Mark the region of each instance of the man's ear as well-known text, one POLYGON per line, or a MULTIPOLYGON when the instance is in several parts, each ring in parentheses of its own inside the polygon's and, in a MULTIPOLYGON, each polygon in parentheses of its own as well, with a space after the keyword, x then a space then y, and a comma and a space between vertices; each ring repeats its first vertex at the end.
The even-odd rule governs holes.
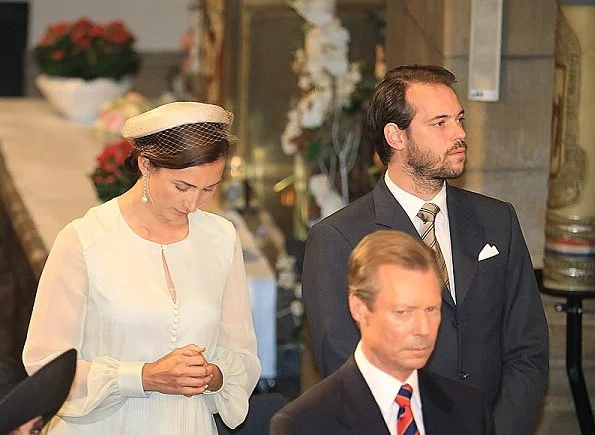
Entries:
POLYGON ((386 141, 388 145, 396 151, 402 151, 405 146, 404 137, 405 139, 405 130, 401 130, 395 123, 387 123, 384 128, 384 136, 386 141))
POLYGON ((350 294, 348 298, 350 312, 352 317, 359 327, 367 325, 368 321, 368 316, 369 310, 365 303, 358 297, 352 294, 350 294))

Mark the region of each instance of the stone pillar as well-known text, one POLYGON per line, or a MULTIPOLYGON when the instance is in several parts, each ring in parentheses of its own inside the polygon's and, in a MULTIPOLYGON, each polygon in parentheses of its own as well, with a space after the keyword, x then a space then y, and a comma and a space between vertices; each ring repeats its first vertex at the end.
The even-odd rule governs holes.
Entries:
POLYGON ((467 141, 469 145, 466 171, 454 184, 510 202, 515 206, 535 267, 540 268, 543 262, 544 234, 549 163, 551 108, 551 95, 553 91, 555 0, 504 1, 501 54, 500 97, 498 102, 468 101, 467 96, 470 25, 472 0, 394 0, 387 3, 387 25, 386 54, 387 68, 408 63, 430 63, 442 65, 452 71, 457 77, 456 91, 466 112, 467 141))
POLYGON ((553 96, 552 140, 549 185, 545 233, 546 237, 544 264, 544 285, 549 288, 565 290, 595 290, 595 124, 593 120, 595 116, 595 33, 592 28, 595 21, 595 1, 561 1, 557 12, 555 66, 555 84, 553 96))

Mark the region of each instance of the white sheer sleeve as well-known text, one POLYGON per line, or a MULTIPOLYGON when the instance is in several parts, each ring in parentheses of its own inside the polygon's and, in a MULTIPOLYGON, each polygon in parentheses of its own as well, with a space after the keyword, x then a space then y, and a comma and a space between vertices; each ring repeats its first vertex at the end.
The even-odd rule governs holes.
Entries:
POLYGON ((253 326, 249 296, 240 240, 236 232, 236 237, 233 257, 229 270, 223 300, 221 323, 218 344, 212 362, 219 367, 223 375, 223 386, 219 391, 204 395, 210 413, 219 413, 226 425, 233 429, 243 422, 247 414, 248 408, 248 400, 258 381, 261 371, 261 366, 257 354, 256 338, 253 326))
POLYGON ((27 371, 31 374, 64 351, 74 347, 79 354, 75 379, 68 398, 59 412, 61 418, 76 423, 91 423, 102 419, 111 414, 121 407, 128 397, 146 397, 142 385, 142 368, 145 362, 120 362, 106 356, 100 356, 88 362, 81 353, 88 299, 88 278, 84 254, 79 237, 73 225, 69 224, 58 234, 46 263, 40 279, 23 354, 23 361, 27 371))

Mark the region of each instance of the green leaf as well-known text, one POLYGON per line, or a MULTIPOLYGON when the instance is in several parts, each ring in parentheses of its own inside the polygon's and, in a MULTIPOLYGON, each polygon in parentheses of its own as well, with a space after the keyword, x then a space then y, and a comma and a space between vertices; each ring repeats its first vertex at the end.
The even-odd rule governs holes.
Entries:
POLYGON ((312 161, 316 160, 319 156, 322 150, 322 139, 320 138, 310 143, 309 143, 306 149, 305 156, 307 161, 312 161))

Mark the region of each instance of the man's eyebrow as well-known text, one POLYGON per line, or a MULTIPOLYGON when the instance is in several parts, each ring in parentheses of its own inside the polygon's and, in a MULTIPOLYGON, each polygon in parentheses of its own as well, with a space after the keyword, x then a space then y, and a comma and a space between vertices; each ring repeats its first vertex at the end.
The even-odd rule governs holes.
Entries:
MULTIPOLYGON (((448 115, 438 115, 429 119, 428 122, 434 121, 442 119, 445 119, 451 117, 448 115)), ((465 114, 465 112, 466 111, 462 110, 456 115, 456 119, 457 118, 465 114)))

